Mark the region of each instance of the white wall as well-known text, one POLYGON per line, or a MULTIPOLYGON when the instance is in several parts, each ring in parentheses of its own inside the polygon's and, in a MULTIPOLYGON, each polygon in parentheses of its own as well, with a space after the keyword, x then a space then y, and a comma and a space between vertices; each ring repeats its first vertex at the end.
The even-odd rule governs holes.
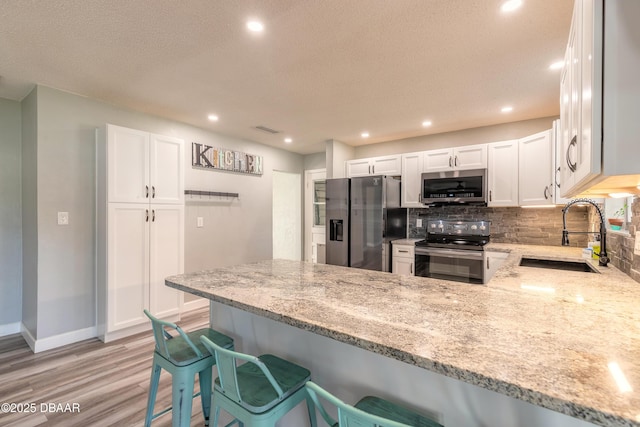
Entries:
POLYGON ((326 161, 327 179, 334 178, 343 178, 346 176, 345 165, 345 161, 356 158, 356 153, 354 148, 336 140, 328 140, 326 143, 326 161))
POLYGON ((277 171, 273 171, 273 201, 272 205, 273 217, 273 258, 296 260, 301 260, 302 248, 302 204, 301 200, 302 186, 301 174, 296 174, 277 171))
MULTIPOLYGON (((272 221, 271 214, 272 170, 301 173, 303 169, 303 156, 251 142, 221 135, 202 129, 165 119, 122 109, 108 104, 38 85, 35 95, 37 99, 37 171, 31 163, 29 177, 37 176, 37 245, 25 245, 26 260, 37 265, 36 283, 25 296, 24 306, 36 305, 37 331, 31 331, 34 338, 41 339, 95 327, 95 206, 95 152, 94 129, 109 123, 156 133, 181 137, 186 141, 186 188, 240 193, 240 198, 227 201, 187 204, 185 219, 185 272, 219 266, 272 258, 272 221), (191 145, 192 141, 264 156, 264 175, 258 176, 191 168, 191 145), (69 226, 63 227, 56 224, 57 211, 69 211, 69 226), (196 216, 204 216, 206 227, 196 228, 196 216)), ((35 147, 36 143, 28 143, 26 148, 35 147)))
POLYGON ((21 300, 22 258, 21 165, 21 107, 19 102, 0 99, 0 273, 0 336, 19 332, 22 308, 21 300))

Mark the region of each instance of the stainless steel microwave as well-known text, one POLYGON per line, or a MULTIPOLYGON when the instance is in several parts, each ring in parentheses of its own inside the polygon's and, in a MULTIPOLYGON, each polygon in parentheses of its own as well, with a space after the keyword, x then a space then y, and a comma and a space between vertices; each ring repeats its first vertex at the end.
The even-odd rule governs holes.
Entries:
POLYGON ((473 170, 448 171, 424 173, 421 176, 421 202, 426 205, 467 204, 486 205, 487 201, 487 176, 486 169, 475 169, 473 170))

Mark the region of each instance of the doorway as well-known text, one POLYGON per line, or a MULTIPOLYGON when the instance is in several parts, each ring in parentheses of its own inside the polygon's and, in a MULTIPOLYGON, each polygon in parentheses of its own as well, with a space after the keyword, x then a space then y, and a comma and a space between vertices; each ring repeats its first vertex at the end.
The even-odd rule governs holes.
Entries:
POLYGON ((326 169, 316 169, 314 170, 306 170, 305 176, 305 261, 317 263, 325 263, 325 241, 326 227, 325 223, 326 193, 326 169))
POLYGON ((273 171, 273 191, 272 216, 273 248, 272 255, 273 259, 278 259, 301 260, 302 244, 302 226, 301 183, 301 175, 296 173, 292 173, 277 171, 273 171))

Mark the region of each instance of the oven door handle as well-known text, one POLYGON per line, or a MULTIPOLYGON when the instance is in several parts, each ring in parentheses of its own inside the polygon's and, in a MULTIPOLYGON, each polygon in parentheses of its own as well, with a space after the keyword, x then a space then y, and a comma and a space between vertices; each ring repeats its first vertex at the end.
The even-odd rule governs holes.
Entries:
POLYGON ((474 260, 481 260, 483 257, 483 251, 460 250, 450 249, 439 249, 433 248, 415 247, 415 255, 430 255, 443 257, 450 258, 469 259, 474 260))

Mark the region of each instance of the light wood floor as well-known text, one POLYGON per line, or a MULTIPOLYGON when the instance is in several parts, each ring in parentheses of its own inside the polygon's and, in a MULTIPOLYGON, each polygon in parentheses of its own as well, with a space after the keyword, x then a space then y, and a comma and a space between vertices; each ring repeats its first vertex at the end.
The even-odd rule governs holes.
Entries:
MULTIPOLYGON (((106 344, 94 339, 43 352, 34 355, 21 336, 16 335, 0 338, 0 403, 36 403, 36 413, 0 413, 0 426, 142 426, 146 409, 154 343, 151 331, 106 344), (68 404, 79 403, 80 413, 61 413, 41 411, 41 403, 68 404)), ((187 312, 179 323, 187 332, 209 325, 208 308, 187 312)), ((171 376, 163 371, 161 378, 155 412, 171 405, 171 376)), ((204 426, 199 397, 193 400, 192 426, 204 426)), ((152 427, 171 426, 171 414, 167 413, 152 423, 152 427)))

